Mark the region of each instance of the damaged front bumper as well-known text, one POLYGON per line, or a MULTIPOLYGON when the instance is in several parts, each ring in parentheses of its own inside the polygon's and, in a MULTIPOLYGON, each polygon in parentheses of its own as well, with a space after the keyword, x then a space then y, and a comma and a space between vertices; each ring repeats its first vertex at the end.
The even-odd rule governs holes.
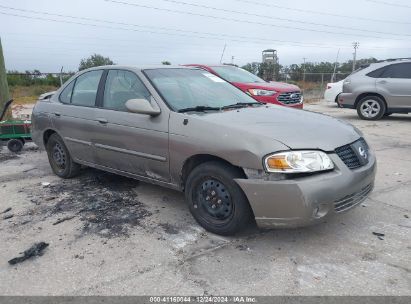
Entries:
POLYGON ((352 170, 348 168, 336 154, 329 154, 335 165, 334 171, 291 179, 286 179, 274 181, 255 178, 243 179, 235 179, 238 184, 247 196, 258 226, 262 228, 283 227, 296 227, 305 226, 322 221, 326 218, 353 208, 364 201, 373 188, 376 171, 376 160, 374 155, 370 154, 369 162, 365 166, 352 170))

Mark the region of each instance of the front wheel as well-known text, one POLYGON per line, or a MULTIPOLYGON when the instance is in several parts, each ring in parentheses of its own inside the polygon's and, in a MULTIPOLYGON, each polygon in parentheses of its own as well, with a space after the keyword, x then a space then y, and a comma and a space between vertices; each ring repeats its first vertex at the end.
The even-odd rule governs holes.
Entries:
POLYGON ((71 157, 69 152, 63 141, 59 135, 55 133, 51 135, 46 145, 46 148, 50 165, 54 173, 58 176, 62 178, 71 178, 77 175, 81 168, 79 164, 75 163, 71 157))
POLYGON ((208 162, 195 167, 187 179, 185 192, 190 211, 199 224, 207 230, 214 233, 222 235, 231 235, 236 233, 245 228, 250 221, 252 212, 247 199, 244 193, 234 180, 236 178, 243 178, 242 172, 237 168, 218 162, 208 162))
POLYGON ((386 111, 386 108, 385 103, 380 97, 376 96, 366 96, 359 101, 357 107, 357 112, 360 118, 364 120, 377 120, 381 119, 384 115, 386 111))

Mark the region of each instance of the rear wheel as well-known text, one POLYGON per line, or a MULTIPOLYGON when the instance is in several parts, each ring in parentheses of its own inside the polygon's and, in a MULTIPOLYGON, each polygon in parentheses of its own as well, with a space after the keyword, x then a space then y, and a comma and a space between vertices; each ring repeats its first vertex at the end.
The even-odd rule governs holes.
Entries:
POLYGON ((247 198, 241 189, 234 180, 236 178, 243 178, 242 174, 240 170, 234 167, 218 162, 207 162, 196 167, 190 174, 187 180, 185 192, 190 211, 199 224, 207 230, 214 233, 222 235, 231 235, 236 233, 245 228, 250 221, 252 213, 247 198))
POLYGON ((386 111, 386 108, 385 103, 380 97, 376 96, 366 96, 359 101, 357 107, 357 112, 360 118, 366 120, 377 120, 381 119, 384 115, 386 111))
POLYGON ((23 148, 24 142, 18 139, 12 139, 8 141, 7 146, 10 151, 14 153, 16 153, 20 152, 23 148))
POLYGON ((81 166, 73 161, 68 150, 60 136, 55 133, 51 135, 47 142, 46 146, 49 162, 54 173, 58 176, 62 178, 71 178, 75 176, 79 173, 81 166))

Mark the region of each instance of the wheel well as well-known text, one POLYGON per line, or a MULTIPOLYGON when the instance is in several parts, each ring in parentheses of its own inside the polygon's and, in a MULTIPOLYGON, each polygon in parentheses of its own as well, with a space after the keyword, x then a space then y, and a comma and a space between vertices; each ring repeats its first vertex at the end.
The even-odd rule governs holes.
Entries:
POLYGON ((357 108, 357 106, 360 100, 367 96, 375 96, 381 98, 385 104, 387 110, 387 104, 385 98, 381 95, 377 93, 373 93, 367 92, 368 93, 363 93, 358 96, 355 102, 355 108, 357 108))
POLYGON ((235 166, 229 162, 219 157, 211 155, 205 154, 198 154, 200 155, 196 155, 192 156, 185 161, 181 172, 181 185, 183 190, 185 186, 185 183, 191 171, 196 167, 201 164, 212 161, 217 161, 228 165, 239 169, 244 178, 246 177, 244 171, 241 167, 235 166))
POLYGON ((53 130, 49 130, 51 129, 47 130, 46 130, 43 135, 43 140, 44 146, 46 146, 49 139, 52 134, 57 133, 53 130))

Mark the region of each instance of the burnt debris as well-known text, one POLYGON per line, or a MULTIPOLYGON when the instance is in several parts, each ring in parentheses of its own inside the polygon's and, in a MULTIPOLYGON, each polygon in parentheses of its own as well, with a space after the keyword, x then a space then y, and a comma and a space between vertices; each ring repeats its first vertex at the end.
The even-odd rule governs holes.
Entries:
POLYGON ((42 256, 43 254, 44 249, 48 247, 49 245, 48 243, 42 242, 38 242, 40 243, 36 243, 31 247, 23 252, 23 256, 14 258, 8 261, 8 262, 10 265, 14 265, 18 263, 20 263, 28 259, 38 256, 42 256))

